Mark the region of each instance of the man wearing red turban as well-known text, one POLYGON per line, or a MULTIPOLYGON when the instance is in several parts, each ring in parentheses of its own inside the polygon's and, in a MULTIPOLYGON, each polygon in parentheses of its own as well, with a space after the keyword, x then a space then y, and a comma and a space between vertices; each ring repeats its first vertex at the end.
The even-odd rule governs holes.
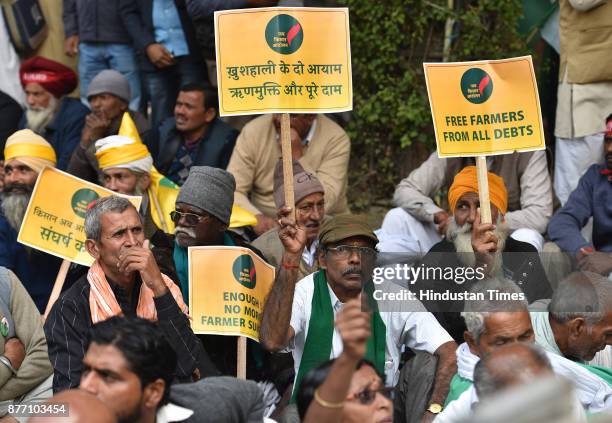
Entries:
POLYGON ((20 70, 20 80, 26 95, 27 109, 19 124, 19 129, 30 129, 49 141, 57 156, 57 167, 62 170, 66 169, 72 152, 79 142, 86 115, 90 112, 79 100, 68 98, 67 95, 77 87, 77 75, 69 68, 59 63, 39 56, 35 56, 22 63, 20 70))

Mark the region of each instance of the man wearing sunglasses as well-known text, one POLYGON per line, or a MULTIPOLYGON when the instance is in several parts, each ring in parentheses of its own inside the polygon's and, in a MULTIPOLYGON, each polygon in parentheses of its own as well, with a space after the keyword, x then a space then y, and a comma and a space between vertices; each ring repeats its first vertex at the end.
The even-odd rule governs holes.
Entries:
MULTIPOLYGON (((371 277, 377 254, 375 247, 378 241, 370 227, 357 216, 343 215, 332 218, 323 225, 319 235, 320 251, 318 257, 321 270, 297 282, 297 271, 306 239, 306 231, 299 224, 295 224, 285 217, 280 219, 281 227, 279 236, 285 248, 281 269, 266 302, 262 319, 260 338, 265 348, 271 351, 277 351, 286 347, 292 350, 295 364, 294 395, 299 388, 303 376, 311 369, 331 358, 338 357, 342 351, 342 343, 340 335, 334 327, 335 316, 349 300, 356 298, 365 290, 371 314, 371 333, 365 358, 374 363, 378 371, 385 374, 386 384, 393 386, 398 382, 400 361, 403 344, 414 350, 421 350, 437 356, 438 364, 431 396, 431 411, 424 411, 423 421, 432 421, 435 412, 439 412, 448 391, 450 380, 456 368, 455 350, 457 345, 431 314, 420 308, 421 312, 379 312, 379 306, 372 293, 371 277)), ((284 207, 280 213, 287 217, 289 209, 284 207)))
MULTIPOLYGON (((261 253, 243 240, 236 234, 228 230, 234 199, 235 182, 233 175, 222 169, 205 166, 192 166, 185 182, 181 188, 176 201, 175 210, 169 214, 175 226, 174 237, 158 232, 151 240, 156 245, 155 252, 156 258, 162 263, 172 266, 170 273, 176 273, 184 301, 189 304, 188 279, 188 261, 187 248, 193 246, 238 246, 250 249, 263 258, 261 253)), ((222 375, 236 375, 236 338, 228 336, 203 335, 199 337, 215 365, 222 375)), ((254 360, 248 360, 249 365, 254 365, 254 360)))

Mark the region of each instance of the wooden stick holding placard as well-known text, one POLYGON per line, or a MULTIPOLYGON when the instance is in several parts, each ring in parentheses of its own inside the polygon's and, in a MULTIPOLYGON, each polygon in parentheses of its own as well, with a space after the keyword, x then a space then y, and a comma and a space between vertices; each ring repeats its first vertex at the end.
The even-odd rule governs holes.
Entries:
POLYGON ((288 113, 283 113, 281 119, 281 143, 283 167, 283 177, 285 201, 285 205, 291 208, 290 220, 295 221, 295 209, 293 174, 292 154, 290 124, 290 117, 288 113))
POLYGON ((64 259, 61 264, 48 302, 43 316, 43 321, 46 319, 52 307, 59 297, 63 287, 71 262, 64 259))
POLYGON ((237 378, 240 379, 246 380, 246 365, 247 343, 247 338, 243 336, 239 336, 237 339, 237 378))
POLYGON ((492 222, 489 193, 488 178, 487 173, 488 175, 486 156, 480 156, 476 158, 477 175, 480 206, 480 223, 487 224, 493 223, 492 222))

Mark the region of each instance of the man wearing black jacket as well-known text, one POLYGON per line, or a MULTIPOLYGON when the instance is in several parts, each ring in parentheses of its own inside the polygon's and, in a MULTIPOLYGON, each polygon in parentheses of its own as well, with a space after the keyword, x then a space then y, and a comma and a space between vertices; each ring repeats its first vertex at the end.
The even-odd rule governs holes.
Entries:
POLYGON ((187 14, 185 0, 120 0, 120 10, 123 21, 134 42, 143 83, 143 87, 151 103, 151 126, 156 127, 165 119, 172 116, 174 105, 180 86, 202 79, 205 70, 203 61, 197 53, 198 48, 192 23, 187 14))
MULTIPOLYGON (((503 179, 488 171, 488 179, 492 223, 481 223, 481 213, 476 172, 476 166, 468 166, 456 175, 448 192, 449 206, 453 213, 445 238, 433 246, 416 269, 420 273, 410 288, 453 338, 459 343, 463 342, 465 324, 459 313, 463 310, 465 294, 475 285, 490 277, 504 277, 513 281, 522 291, 523 298, 530 303, 540 299, 550 298, 552 290, 540 261, 537 250, 531 244, 515 240, 508 236, 509 231, 503 216, 508 208, 508 195, 503 179)), ((489 295, 497 295, 494 291, 489 295)))
POLYGON ((88 272, 63 294, 53 307, 45 324, 45 333, 48 344, 49 357, 54 367, 53 392, 78 386, 83 369, 82 362, 89 340, 89 331, 92 325, 117 315, 136 316, 155 321, 179 357, 176 373, 177 381, 190 382, 195 373, 203 377, 218 374, 199 341, 190 328, 187 310, 178 286, 168 277, 161 273, 145 238, 139 213, 129 201, 123 198, 112 196, 97 201, 88 211, 85 219, 86 247, 95 260, 88 272))
POLYGON ((174 117, 165 120, 159 128, 154 128, 145 141, 154 159, 154 163, 157 169, 178 185, 183 185, 192 166, 207 166, 226 169, 233 151, 238 132, 217 117, 218 100, 216 90, 211 89, 200 83, 191 83, 181 87, 174 109, 174 117))

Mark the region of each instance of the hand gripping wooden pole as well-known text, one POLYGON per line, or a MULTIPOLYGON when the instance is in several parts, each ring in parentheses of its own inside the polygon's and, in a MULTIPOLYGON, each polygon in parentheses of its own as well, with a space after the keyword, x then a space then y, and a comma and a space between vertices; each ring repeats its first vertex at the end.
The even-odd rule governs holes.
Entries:
POLYGON ((290 220, 295 221, 295 208, 292 159, 291 137, 290 126, 290 117, 288 113, 283 113, 281 119, 281 147, 282 151, 283 173, 284 190, 285 200, 285 205, 291 208, 290 220))
POLYGON ((492 222, 489 193, 487 164, 485 156, 480 156, 476 158, 476 162, 480 208, 480 218, 482 224, 491 224, 492 222))

